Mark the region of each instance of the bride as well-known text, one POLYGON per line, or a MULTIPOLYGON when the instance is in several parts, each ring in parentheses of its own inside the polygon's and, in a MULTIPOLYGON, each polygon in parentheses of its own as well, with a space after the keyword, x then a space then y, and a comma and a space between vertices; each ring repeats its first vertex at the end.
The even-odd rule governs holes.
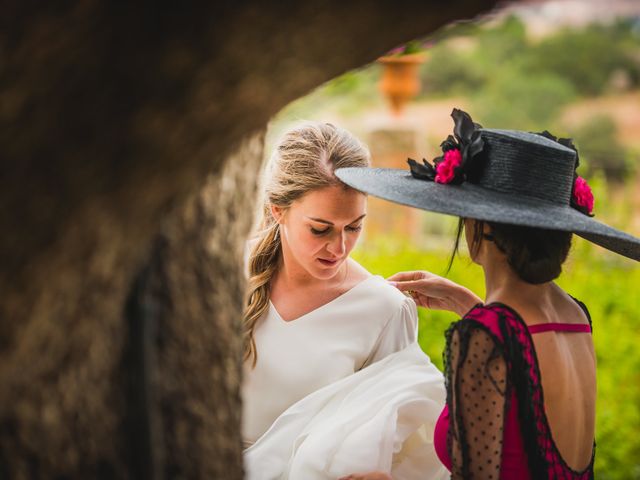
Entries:
MULTIPOLYGON (((289 479, 386 478, 403 479, 447 477, 447 471, 441 466, 433 447, 433 428, 445 401, 444 378, 417 344, 417 315, 415 302, 380 276, 373 275, 348 256, 360 235, 366 213, 366 196, 338 181, 334 169, 369 165, 369 151, 347 131, 325 123, 310 123, 287 132, 274 150, 265 187, 262 229, 252 244, 249 260, 249 293, 244 319, 243 431, 245 468, 249 479, 289 479)), ((479 300, 469 291, 442 279, 434 283, 464 312, 479 300)))

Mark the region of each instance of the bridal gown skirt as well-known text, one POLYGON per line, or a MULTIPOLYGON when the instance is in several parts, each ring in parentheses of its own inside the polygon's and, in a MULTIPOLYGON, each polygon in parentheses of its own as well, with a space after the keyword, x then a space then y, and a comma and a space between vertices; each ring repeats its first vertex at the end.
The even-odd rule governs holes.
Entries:
POLYGON ((383 471, 391 474, 394 480, 427 479, 447 479, 449 474, 437 458, 433 444, 433 433, 436 421, 445 403, 445 392, 442 374, 421 350, 419 344, 415 343, 351 375, 314 392, 288 408, 254 444, 244 451, 246 478, 250 480, 298 480, 335 479, 348 474, 375 471, 383 471))

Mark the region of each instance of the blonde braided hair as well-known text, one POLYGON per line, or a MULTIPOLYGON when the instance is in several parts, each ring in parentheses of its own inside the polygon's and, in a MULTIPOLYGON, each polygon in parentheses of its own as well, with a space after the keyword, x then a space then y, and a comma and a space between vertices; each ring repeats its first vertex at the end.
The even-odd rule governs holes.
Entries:
POLYGON ((254 335, 258 321, 268 309, 271 281, 280 266, 281 258, 281 243, 279 225, 271 213, 272 204, 284 209, 310 191, 336 185, 343 185, 334 174, 335 169, 346 167, 362 167, 370 165, 370 155, 368 149, 350 133, 329 123, 310 122, 286 132, 278 143, 270 160, 263 205, 261 226, 254 240, 249 259, 249 285, 243 321, 244 329, 244 361, 250 360, 255 368, 257 360, 257 352, 254 335))

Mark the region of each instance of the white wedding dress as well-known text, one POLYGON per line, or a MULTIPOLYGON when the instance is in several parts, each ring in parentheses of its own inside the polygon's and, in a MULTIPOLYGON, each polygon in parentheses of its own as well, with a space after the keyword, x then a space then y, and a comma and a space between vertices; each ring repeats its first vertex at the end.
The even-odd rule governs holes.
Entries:
POLYGON ((446 400, 442 374, 417 345, 417 314, 414 302, 377 275, 367 279, 333 301, 291 322, 284 322, 272 304, 255 331, 258 356, 256 369, 246 364, 242 389, 243 399, 243 437, 248 448, 244 452, 246 478, 252 480, 290 479, 295 480, 335 479, 351 473, 382 471, 390 473, 394 479, 444 479, 449 473, 438 460, 433 447, 433 429, 446 400))

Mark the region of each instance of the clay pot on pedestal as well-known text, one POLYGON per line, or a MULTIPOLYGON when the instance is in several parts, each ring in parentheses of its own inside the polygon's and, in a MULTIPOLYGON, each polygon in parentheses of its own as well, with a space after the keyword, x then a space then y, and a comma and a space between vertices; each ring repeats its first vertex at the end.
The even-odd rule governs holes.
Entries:
POLYGON ((425 54, 421 53, 416 53, 412 54, 387 56, 380 57, 377 61, 383 65, 383 74, 379 86, 380 91, 385 95, 391 104, 391 108, 395 115, 399 115, 408 101, 417 95, 420 90, 419 67, 425 60, 425 54))

